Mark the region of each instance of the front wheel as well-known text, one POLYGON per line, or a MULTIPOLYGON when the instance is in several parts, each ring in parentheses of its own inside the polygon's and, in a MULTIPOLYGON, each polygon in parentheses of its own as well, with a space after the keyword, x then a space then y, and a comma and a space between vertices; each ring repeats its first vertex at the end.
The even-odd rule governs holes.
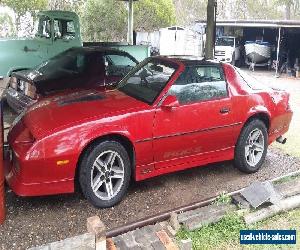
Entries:
POLYGON ((263 163, 265 159, 267 151, 268 143, 268 136, 267 129, 264 123, 260 120, 255 119, 248 123, 243 129, 239 137, 235 150, 235 155, 234 162, 236 167, 243 172, 248 173, 253 173, 259 170, 263 163))
POLYGON ((129 185, 131 173, 131 166, 127 151, 119 142, 113 141, 104 141, 89 150, 87 150, 82 160, 79 173, 79 180, 82 191, 84 195, 95 207, 104 208, 113 206, 122 200, 126 193, 129 185))

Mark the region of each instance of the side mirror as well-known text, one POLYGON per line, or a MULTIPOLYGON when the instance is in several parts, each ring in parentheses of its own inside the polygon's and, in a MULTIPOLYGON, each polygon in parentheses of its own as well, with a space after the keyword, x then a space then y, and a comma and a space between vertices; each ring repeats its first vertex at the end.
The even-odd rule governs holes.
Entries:
POLYGON ((173 95, 170 95, 166 97, 163 101, 161 105, 161 108, 169 109, 169 110, 171 109, 179 106, 179 103, 177 97, 173 95))

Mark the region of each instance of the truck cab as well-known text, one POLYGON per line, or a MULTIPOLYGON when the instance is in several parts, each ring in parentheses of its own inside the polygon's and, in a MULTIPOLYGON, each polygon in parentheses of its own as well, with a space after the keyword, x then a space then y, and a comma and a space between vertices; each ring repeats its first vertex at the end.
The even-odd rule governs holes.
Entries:
POLYGON ((241 54, 241 47, 240 40, 238 37, 230 36, 221 36, 216 39, 215 50, 215 59, 219 61, 230 63, 234 65, 238 64, 240 62, 241 54))
POLYGON ((78 46, 82 46, 82 42, 80 34, 80 28, 79 19, 76 13, 67 11, 43 11, 38 13, 38 17, 36 29, 36 33, 33 38, 11 39, 0 39, 0 78, 9 77, 12 72, 31 68, 69 48, 78 46))

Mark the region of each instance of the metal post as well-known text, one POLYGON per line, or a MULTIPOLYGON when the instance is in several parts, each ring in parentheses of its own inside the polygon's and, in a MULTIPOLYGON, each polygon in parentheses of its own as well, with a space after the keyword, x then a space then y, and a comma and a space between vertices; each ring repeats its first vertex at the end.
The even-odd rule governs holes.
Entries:
POLYGON ((276 66, 276 71, 275 76, 278 77, 278 73, 279 61, 279 56, 280 46, 281 32, 281 28, 280 26, 278 32, 278 36, 277 51, 276 66))
POLYGON ((133 45, 133 0, 129 0, 128 3, 128 27, 127 42, 131 45, 133 45))
POLYGON ((5 219, 5 197, 4 188, 5 190, 4 183, 4 169, 3 154, 3 150, 4 144, 3 146, 4 141, 3 134, 4 134, 3 117, 3 112, 2 97, 1 95, 0 106, 0 148, 0 224, 4 224, 3 223, 5 219))

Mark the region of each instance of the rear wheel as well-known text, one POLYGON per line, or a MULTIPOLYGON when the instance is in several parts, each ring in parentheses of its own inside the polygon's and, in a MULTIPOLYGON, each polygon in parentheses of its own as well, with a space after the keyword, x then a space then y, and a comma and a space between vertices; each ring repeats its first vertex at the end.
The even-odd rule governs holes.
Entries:
POLYGON ((131 164, 126 150, 119 142, 113 141, 103 141, 85 153, 80 167, 79 176, 80 186, 85 197, 95 206, 101 208, 110 207, 120 202, 126 193, 129 185, 131 173, 131 164))
POLYGON ((249 122, 243 129, 239 137, 237 145, 236 145, 234 162, 236 167, 240 170, 246 173, 253 173, 257 171, 262 165, 265 159, 267 151, 268 143, 268 136, 267 129, 265 125, 261 120, 256 119, 249 122))

